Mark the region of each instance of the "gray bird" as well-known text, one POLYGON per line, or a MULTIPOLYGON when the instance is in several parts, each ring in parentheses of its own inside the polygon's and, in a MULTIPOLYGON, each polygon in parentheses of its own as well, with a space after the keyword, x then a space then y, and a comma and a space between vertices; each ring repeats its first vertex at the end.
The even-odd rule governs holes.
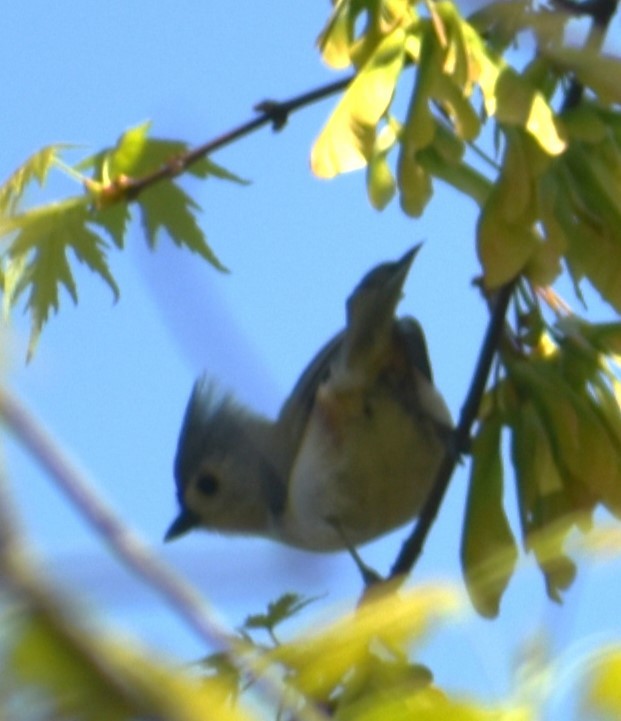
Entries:
POLYGON ((403 285, 420 245, 410 250, 398 261, 381 264, 367 273, 346 302, 347 327, 329 341, 308 365, 274 421, 243 407, 203 377, 196 382, 185 413, 175 461, 175 473, 180 511, 165 535, 167 542, 197 527, 228 533, 265 536, 289 545, 314 551, 349 550, 366 577, 367 570, 354 548, 414 519, 426 499, 448 445, 452 427, 451 417, 443 398, 433 384, 425 338, 420 324, 412 317, 394 318, 403 285))

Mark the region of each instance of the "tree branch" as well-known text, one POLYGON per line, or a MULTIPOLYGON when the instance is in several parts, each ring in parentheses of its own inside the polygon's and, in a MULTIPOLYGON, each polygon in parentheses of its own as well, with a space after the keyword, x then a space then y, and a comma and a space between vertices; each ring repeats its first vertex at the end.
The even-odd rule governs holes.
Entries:
POLYGON ((282 130, 292 113, 343 90, 349 85, 355 76, 348 77, 314 89, 284 101, 265 100, 257 104, 254 108, 260 115, 191 150, 172 159, 150 174, 137 178, 129 178, 113 181, 116 191, 125 199, 131 201, 150 186, 164 179, 170 179, 182 173, 199 160, 270 123, 275 131, 282 130))
MULTIPOLYGON (((305 721, 326 721, 326 716, 320 709, 309 704, 300 713, 295 694, 286 694, 286 683, 276 675, 272 675, 254 655, 242 654, 243 644, 219 621, 198 592, 187 582, 157 558, 138 536, 128 529, 95 491, 89 479, 68 457, 40 423, 5 389, 0 388, 0 414, 9 428, 32 455, 54 479, 57 485, 78 509, 85 520, 97 531, 120 561, 160 595, 207 646, 221 648, 232 663, 253 675, 257 685, 271 702, 305 721)), ((11 558, 18 546, 13 522, 3 525, 4 516, 11 512, 2 506, 5 490, 0 482, 0 571, 11 567, 11 558)), ((34 580, 28 582, 26 573, 12 578, 17 590, 22 589, 41 608, 53 609, 53 601, 45 602, 45 590, 34 580)))
POLYGON ((5 389, 0 389, 0 413, 11 431, 41 465, 54 479, 57 485, 80 511, 82 515, 106 542, 116 556, 140 578, 158 591, 206 644, 226 648, 230 647, 230 632, 216 620, 197 591, 155 557, 147 546, 133 533, 125 525, 96 493, 91 482, 79 468, 62 451, 57 443, 37 420, 5 389))
POLYGON ((453 434, 451 445, 439 469, 432 489, 424 505, 417 523, 410 537, 405 541, 389 575, 389 580, 400 576, 404 578, 418 560, 422 552, 424 544, 437 515, 457 463, 461 455, 468 452, 472 427, 477 417, 481 401, 487 384, 493 361, 503 334, 506 313, 515 285, 515 280, 501 287, 497 295, 471 385, 462 409, 459 422, 453 434))

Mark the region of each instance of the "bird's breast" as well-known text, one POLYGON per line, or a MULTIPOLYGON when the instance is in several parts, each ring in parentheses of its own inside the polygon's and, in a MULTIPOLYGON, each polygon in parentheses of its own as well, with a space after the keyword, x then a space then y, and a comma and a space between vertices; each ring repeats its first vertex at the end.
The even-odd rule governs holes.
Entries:
POLYGON ((371 392, 352 389, 340 389, 337 393, 328 383, 320 387, 290 478, 286 513, 283 518, 282 535, 285 542, 315 550, 333 550, 366 542, 399 526, 416 516, 433 481, 443 454, 444 445, 438 436, 434 424, 423 416, 412 417, 391 388, 380 384, 371 392))

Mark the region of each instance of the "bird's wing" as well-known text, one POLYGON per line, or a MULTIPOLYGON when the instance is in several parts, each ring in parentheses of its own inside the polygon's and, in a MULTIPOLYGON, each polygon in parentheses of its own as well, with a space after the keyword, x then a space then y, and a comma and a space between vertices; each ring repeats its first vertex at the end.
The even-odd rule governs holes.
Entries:
POLYGON ((404 346, 408 360, 410 365, 418 369, 429 382, 433 383, 433 376, 429 358, 426 340, 423 330, 419 322, 414 318, 410 316, 406 316, 397 320, 396 323, 398 330, 404 342, 404 346))
POLYGON ((282 406, 277 421, 283 435, 286 439, 286 449, 292 456, 288 460, 292 463, 296 455, 306 427, 308 419, 312 411, 315 397, 320 384, 327 379, 331 366, 341 350, 345 333, 344 329, 327 342, 305 368, 289 396, 282 406))
POLYGON ((421 325, 413 317, 404 317, 396 321, 396 325, 401 341, 402 347, 406 357, 406 363, 413 377, 413 383, 409 383, 405 386, 406 392, 402 395, 401 400, 413 416, 423 416, 431 420, 440 436, 448 438, 453 426, 452 418, 443 398, 433 384, 433 376, 429 359, 426 340, 421 325))

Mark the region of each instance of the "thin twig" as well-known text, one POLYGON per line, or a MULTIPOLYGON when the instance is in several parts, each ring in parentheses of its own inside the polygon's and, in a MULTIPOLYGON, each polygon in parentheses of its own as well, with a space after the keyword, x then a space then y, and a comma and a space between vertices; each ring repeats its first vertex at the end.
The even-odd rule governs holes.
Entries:
POLYGON ((404 577, 413 567, 421 555, 425 541, 434 522, 460 456, 469 449, 471 430, 477 416, 480 405, 489 377, 493 361, 503 334, 507 309, 514 289, 515 280, 501 287, 496 298, 471 385, 462 409, 458 425, 454 432, 451 446, 446 454, 437 474, 432 490, 424 505, 417 523, 410 537, 405 541, 389 575, 389 580, 400 576, 404 577))
POLYGON ((286 123, 291 114, 313 103, 326 98, 346 88, 356 76, 350 76, 304 93, 285 101, 264 100, 254 107, 260 114, 256 117, 193 149, 172 159, 150 174, 137 178, 125 178, 112 182, 116 185, 118 196, 131 201, 146 189, 161 180, 173 178, 182 173, 189 167, 201 159, 266 125, 272 125, 274 130, 280 130, 286 123))
MULTIPOLYGON (((8 427, 32 455, 54 479, 57 485, 80 511, 81 515, 98 533, 121 562, 159 594, 207 646, 221 648, 234 665, 243 667, 256 678, 256 683, 273 703, 287 704, 282 682, 268 673, 247 656, 240 658, 239 643, 228 628, 217 619, 215 613, 193 587, 156 557, 145 543, 123 523, 96 492, 91 481, 62 450, 55 440, 9 391, 0 388, 0 413, 8 427)), ((309 705, 300 716, 305 721, 326 721, 320 710, 309 705)), ((3 544, 8 544, 11 537, 6 529, 0 535, 0 569, 2 565, 3 544)), ((293 700, 287 710, 294 712, 293 700)))
POLYGON ((157 588, 164 597, 186 621, 206 644, 226 648, 230 647, 230 633, 215 617, 197 591, 155 557, 148 547, 121 521, 96 492, 90 480, 62 450, 59 445, 46 430, 8 390, 0 389, 0 413, 9 428, 54 479, 57 485, 80 511, 82 515, 96 530, 121 561, 151 586, 157 588))

